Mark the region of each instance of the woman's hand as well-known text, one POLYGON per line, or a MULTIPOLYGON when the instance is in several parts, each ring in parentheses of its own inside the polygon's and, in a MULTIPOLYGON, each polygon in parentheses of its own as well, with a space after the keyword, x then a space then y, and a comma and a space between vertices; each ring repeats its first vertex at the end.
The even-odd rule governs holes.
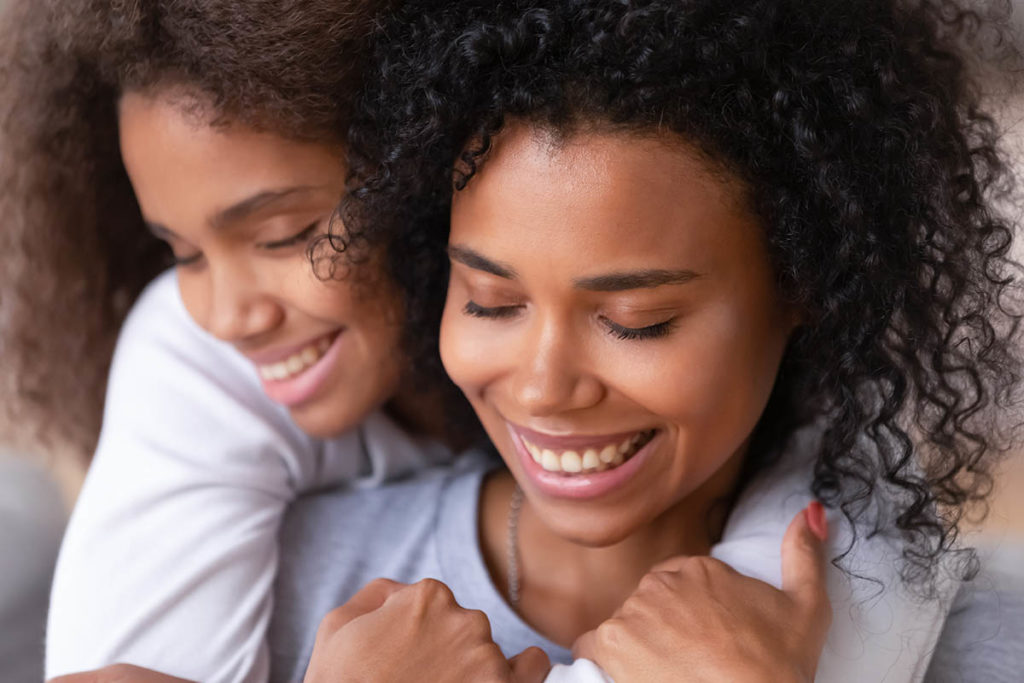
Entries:
POLYGON ((597 662, 618 683, 634 681, 705 681, 806 683, 812 681, 831 621, 831 610, 825 586, 825 558, 823 542, 828 534, 822 506, 814 502, 793 519, 782 542, 782 590, 742 575, 724 563, 708 557, 681 557, 668 560, 655 567, 611 619, 577 639, 573 655, 597 662))
POLYGON ((540 683, 550 668, 547 656, 538 648, 531 648, 508 661, 492 639, 489 621, 481 611, 460 608, 446 584, 429 579, 410 585, 379 579, 368 584, 345 604, 329 613, 321 623, 305 679, 306 683, 360 681, 395 683, 410 681, 475 681, 501 683, 540 683))

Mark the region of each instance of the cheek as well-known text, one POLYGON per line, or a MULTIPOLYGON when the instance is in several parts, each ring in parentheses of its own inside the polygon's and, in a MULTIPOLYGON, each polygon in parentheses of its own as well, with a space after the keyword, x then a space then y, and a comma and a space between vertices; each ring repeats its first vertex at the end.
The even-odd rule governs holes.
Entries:
POLYGON ((186 311, 197 324, 204 329, 208 329, 208 319, 210 312, 210 284, 206 269, 198 270, 193 270, 186 268, 177 268, 176 276, 181 299, 186 311))
POLYGON ((746 438, 760 416, 774 383, 787 331, 745 312, 728 308, 708 309, 704 314, 682 323, 674 338, 668 339, 655 352, 629 354, 624 362, 628 373, 623 373, 622 390, 650 411, 688 430, 698 426, 709 433, 719 431, 724 435, 732 434, 730 440, 746 438))

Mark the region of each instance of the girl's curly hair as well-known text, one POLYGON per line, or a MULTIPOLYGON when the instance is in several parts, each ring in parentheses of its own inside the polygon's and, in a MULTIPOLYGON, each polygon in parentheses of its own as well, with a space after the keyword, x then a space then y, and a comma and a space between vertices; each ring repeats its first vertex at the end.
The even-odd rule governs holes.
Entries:
POLYGON ((169 252, 146 230, 120 158, 116 108, 121 92, 174 85, 196 96, 212 122, 230 119, 294 139, 341 142, 375 14, 388 2, 369 0, 16 0, 8 5, 0 31, 0 240, 0 400, 3 436, 37 450, 40 445, 87 455, 97 436, 107 370, 119 325, 143 286, 170 263, 169 252))
MULTIPOLYGON (((802 307, 804 320, 787 349, 770 402, 755 431, 747 475, 776 459, 799 427, 821 424, 813 481, 814 495, 840 509, 861 533, 896 533, 903 543, 905 583, 930 591, 942 557, 956 546, 959 523, 969 510, 981 509, 991 486, 991 466, 1014 436, 1009 412, 1020 373, 1015 265, 1009 254, 1013 225, 991 207, 993 199, 1012 190, 994 122, 982 111, 962 54, 983 25, 978 14, 948 2, 871 0, 477 0, 441 3, 409 2, 385 25, 349 142, 358 187, 343 203, 348 233, 339 241, 387 244, 416 316, 424 355, 436 355, 436 333, 445 291, 445 246, 452 188, 462 189, 485 163, 494 136, 513 118, 567 136, 580 127, 680 136, 745 184, 752 208, 762 220, 782 295, 802 307), (401 266, 412 263, 434 263, 432 276, 401 277, 401 266)), ((973 570, 973 554, 965 550, 959 569, 973 570)))

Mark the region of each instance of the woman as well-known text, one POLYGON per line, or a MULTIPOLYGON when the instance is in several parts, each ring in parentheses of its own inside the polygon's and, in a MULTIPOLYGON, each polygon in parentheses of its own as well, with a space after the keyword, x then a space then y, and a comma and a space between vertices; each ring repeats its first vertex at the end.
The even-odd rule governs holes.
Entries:
MULTIPOLYGON (((988 205, 1006 175, 990 122, 976 110, 955 42, 965 18, 925 4, 779 2, 468 3, 411 9, 390 28, 363 122, 375 126, 360 138, 365 186, 347 213, 348 243, 406 248, 410 236, 430 229, 434 242, 418 247, 426 258, 451 257, 452 269, 441 326, 441 352, 447 371, 468 397, 508 468, 492 474, 480 467, 394 492, 371 519, 393 530, 415 561, 316 572, 331 565, 332 541, 313 554, 292 553, 282 575, 273 646, 284 678, 302 671, 314 645, 312 616, 340 602, 373 573, 409 581, 427 574, 447 581, 460 603, 488 614, 497 644, 513 647, 532 637, 556 661, 596 627, 599 642, 643 644, 655 630, 621 626, 636 609, 636 582, 671 555, 706 555, 719 537, 734 498, 753 474, 769 467, 802 426, 818 425, 813 489, 827 504, 841 510, 862 538, 880 533, 897 541, 903 586, 931 598, 952 558, 969 574, 972 556, 954 546, 961 515, 985 496, 988 468, 1004 445, 1005 407, 1018 383, 1009 224, 988 205), (413 500, 415 521, 397 509, 396 500, 413 500), (310 592, 311 575, 327 581, 310 592)), ((284 528, 289 536, 306 538, 351 514, 349 498, 338 494, 301 504, 284 528)), ((682 594, 694 577, 666 570, 660 597, 682 594)), ((923 675, 930 648, 901 671, 912 681, 923 675)), ((439 289, 419 288, 423 309, 441 310, 439 289)), ((320 633, 313 662, 330 654, 331 637, 320 633)), ((658 672, 672 674, 672 656, 645 660, 658 672)), ((798 666, 794 680, 814 674, 798 666)))
MULTIPOLYGON (((367 486, 451 456, 434 438, 449 430, 451 445, 472 441, 476 424, 458 420, 461 403, 446 400, 445 384, 431 374, 437 363, 408 365, 402 344, 431 346, 434 333, 402 338, 403 305, 374 251, 364 252, 357 268, 331 257, 323 236, 344 186, 341 138, 349 117, 347 93, 354 92, 373 7, 340 3, 241 2, 103 3, 14 3, 4 33, 3 193, 5 250, 23 257, 4 261, 5 358, 13 369, 12 397, 3 403, 24 430, 87 447, 117 325, 134 302, 118 344, 107 392, 103 434, 63 545, 48 619, 48 676, 124 662, 201 680, 257 680, 267 677, 266 631, 278 554, 275 532, 286 505, 301 492, 345 481, 367 486)), ((436 281, 443 263, 395 261, 389 266, 399 282, 436 281)), ((788 515, 773 522, 767 550, 776 551, 788 515)))

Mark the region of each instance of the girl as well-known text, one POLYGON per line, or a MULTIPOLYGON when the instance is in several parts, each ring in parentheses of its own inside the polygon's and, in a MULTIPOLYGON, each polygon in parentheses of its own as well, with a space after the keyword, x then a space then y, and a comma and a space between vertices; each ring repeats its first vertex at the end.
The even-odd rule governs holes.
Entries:
MULTIPOLYGON (((365 188, 349 197, 346 244, 378 244, 453 262, 441 327, 441 354, 451 377, 465 393, 508 467, 489 476, 483 467, 392 490, 368 519, 394 532, 413 559, 398 567, 371 553, 367 566, 323 571, 346 543, 332 540, 314 554, 291 553, 281 579, 274 640, 283 676, 302 672, 314 642, 310 617, 347 598, 362 581, 386 568, 401 581, 428 575, 447 580, 460 603, 488 614, 497 644, 513 649, 531 639, 563 662, 571 645, 599 655, 625 643, 645 651, 643 680, 716 679, 679 647, 711 621, 707 612, 663 608, 698 585, 717 595, 748 595, 749 586, 710 562, 697 572, 663 565, 653 586, 640 580, 670 556, 708 555, 749 478, 770 468, 803 427, 817 430, 811 469, 815 494, 844 515, 859 538, 887 536, 898 549, 902 586, 934 601, 948 569, 969 575, 973 556, 954 547, 960 518, 987 492, 988 468, 1005 445, 1004 412, 1018 381, 1009 225, 988 204, 1006 178, 992 125, 976 108, 955 44, 964 17, 926 3, 620 2, 564 1, 417 6, 389 28, 365 114, 366 134, 356 138, 365 188), (416 515, 403 513, 396 501, 412 501, 416 515), (427 230, 433 242, 407 246, 427 230), (305 590, 314 575, 328 582, 305 590)), ((789 655, 808 632, 794 627, 779 658, 738 655, 734 680, 807 680, 815 664, 789 655)), ((284 528, 289 536, 309 538, 369 503, 337 494, 300 504, 284 528)), ((441 313, 441 288, 420 287, 408 296, 441 313)), ((930 645, 899 671, 910 681, 925 675, 930 645)), ((331 638, 321 633, 314 659, 330 656, 331 638)), ((853 672, 860 680, 880 680, 884 670, 853 672)))

